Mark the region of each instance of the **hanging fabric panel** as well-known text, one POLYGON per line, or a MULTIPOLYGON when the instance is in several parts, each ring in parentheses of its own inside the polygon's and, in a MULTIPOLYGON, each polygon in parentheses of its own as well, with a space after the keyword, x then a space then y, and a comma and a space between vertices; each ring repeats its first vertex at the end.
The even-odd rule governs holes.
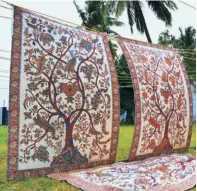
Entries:
POLYGON ((179 55, 174 49, 129 39, 118 37, 117 40, 127 60, 131 74, 134 89, 136 113, 135 130, 129 158, 131 160, 143 159, 144 158, 164 153, 181 152, 187 151, 190 143, 192 130, 192 108, 191 91, 188 77, 186 71, 179 55))
POLYGON ((103 164, 109 164, 115 161, 117 147, 119 126, 119 90, 116 72, 108 44, 107 36, 102 33, 94 33, 68 26, 33 13, 15 6, 14 11, 14 31, 12 45, 11 76, 10 83, 10 105, 8 163, 8 179, 25 178, 43 176, 53 172, 67 171, 91 167, 103 164))

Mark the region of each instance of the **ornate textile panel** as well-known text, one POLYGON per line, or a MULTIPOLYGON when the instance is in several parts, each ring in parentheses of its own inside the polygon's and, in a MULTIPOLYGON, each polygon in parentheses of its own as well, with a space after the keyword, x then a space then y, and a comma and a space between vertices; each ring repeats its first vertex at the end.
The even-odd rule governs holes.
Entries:
POLYGON ((79 171, 66 173, 55 173, 48 175, 49 177, 57 180, 61 180, 66 181, 72 185, 81 189, 88 191, 102 190, 103 191, 121 191, 125 190, 129 191, 140 190, 163 191, 188 190, 196 185, 196 160, 194 156, 188 155, 171 154, 169 155, 163 155, 155 157, 151 157, 141 161, 126 162, 117 163, 109 165, 102 167, 97 167, 92 169, 88 169, 83 171, 79 171))
POLYGON ((189 81, 186 71, 180 57, 174 49, 124 38, 117 38, 117 40, 120 45, 127 60, 130 69, 134 91, 136 107, 136 114, 135 131, 129 157, 130 160, 135 160, 144 158, 150 156, 154 156, 162 153, 183 152, 187 150, 190 144, 192 129, 192 108, 191 93, 189 81))
POLYGON ((20 8, 15 7, 14 12, 14 32, 12 46, 11 79, 10 82, 10 111, 8 163, 8 179, 43 176, 53 172, 66 171, 75 169, 91 167, 103 164, 113 163, 115 159, 117 147, 119 126, 119 94, 118 83, 114 65, 108 44, 106 34, 94 33, 68 26, 32 13, 20 8))

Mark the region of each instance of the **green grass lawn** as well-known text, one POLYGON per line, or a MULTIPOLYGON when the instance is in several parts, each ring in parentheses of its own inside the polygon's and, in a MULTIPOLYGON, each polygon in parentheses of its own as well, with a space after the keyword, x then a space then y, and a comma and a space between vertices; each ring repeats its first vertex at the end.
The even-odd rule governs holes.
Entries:
MULTIPOLYGON (((0 190, 3 191, 75 191, 80 190, 64 182, 62 182, 47 178, 39 178, 29 179, 17 181, 11 181, 7 182, 6 179, 6 166, 7 144, 7 134, 8 130, 7 126, 0 126, 0 190)), ((118 161, 127 160, 128 158, 129 153, 131 144, 131 139, 133 135, 134 129, 134 127, 130 126, 121 126, 120 130, 118 150, 116 160, 118 161)), ((193 125, 193 128, 192 139, 189 151, 191 153, 196 156, 196 125, 193 125)), ((189 191, 193 191, 197 189, 194 188, 189 191)))

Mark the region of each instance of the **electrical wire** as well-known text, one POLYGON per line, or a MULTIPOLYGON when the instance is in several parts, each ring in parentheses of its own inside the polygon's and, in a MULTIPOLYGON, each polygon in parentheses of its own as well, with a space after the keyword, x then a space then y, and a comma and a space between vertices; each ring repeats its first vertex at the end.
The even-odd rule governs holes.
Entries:
POLYGON ((10 9, 8 10, 12 10, 14 9, 1 5, 0 6, 1 8, 10 9))
POLYGON ((0 16, 0 18, 9 19, 11 20, 12 18, 4 16, 0 16))
POLYGON ((0 78, 9 78, 9 76, 4 76, 0 75, 0 78))
POLYGON ((0 59, 6 60, 10 60, 10 58, 5 57, 1 57, 0 55, 0 59))
POLYGON ((191 5, 180 0, 179 0, 180 2, 194 9, 197 9, 195 7, 191 5))
POLYGON ((4 52, 11 53, 11 51, 4 50, 0 49, 0 52, 4 52))
POLYGON ((87 30, 87 29, 93 32, 100 32, 95 30, 94 30, 91 28, 80 25, 66 20, 64 19, 59 18, 46 14, 36 11, 22 7, 12 3, 12 4, 8 2, 1 0, 0 1, 1 1, 11 6, 13 6, 13 5, 28 11, 32 11, 31 12, 39 14, 47 17, 50 18, 63 22, 65 22, 69 24, 74 25, 76 26, 84 29, 87 30))

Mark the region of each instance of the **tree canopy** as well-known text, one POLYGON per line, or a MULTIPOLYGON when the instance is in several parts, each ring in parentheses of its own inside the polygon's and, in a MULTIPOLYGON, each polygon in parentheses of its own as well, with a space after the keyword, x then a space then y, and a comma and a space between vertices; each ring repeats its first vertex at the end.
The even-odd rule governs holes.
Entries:
POLYGON ((188 27, 184 29, 180 28, 179 27, 180 34, 178 38, 177 38, 173 35, 167 30, 163 32, 159 35, 158 42, 158 44, 175 48, 177 49, 183 60, 183 62, 185 66, 189 76, 192 81, 196 81, 196 38, 196 30, 191 26, 188 27))

